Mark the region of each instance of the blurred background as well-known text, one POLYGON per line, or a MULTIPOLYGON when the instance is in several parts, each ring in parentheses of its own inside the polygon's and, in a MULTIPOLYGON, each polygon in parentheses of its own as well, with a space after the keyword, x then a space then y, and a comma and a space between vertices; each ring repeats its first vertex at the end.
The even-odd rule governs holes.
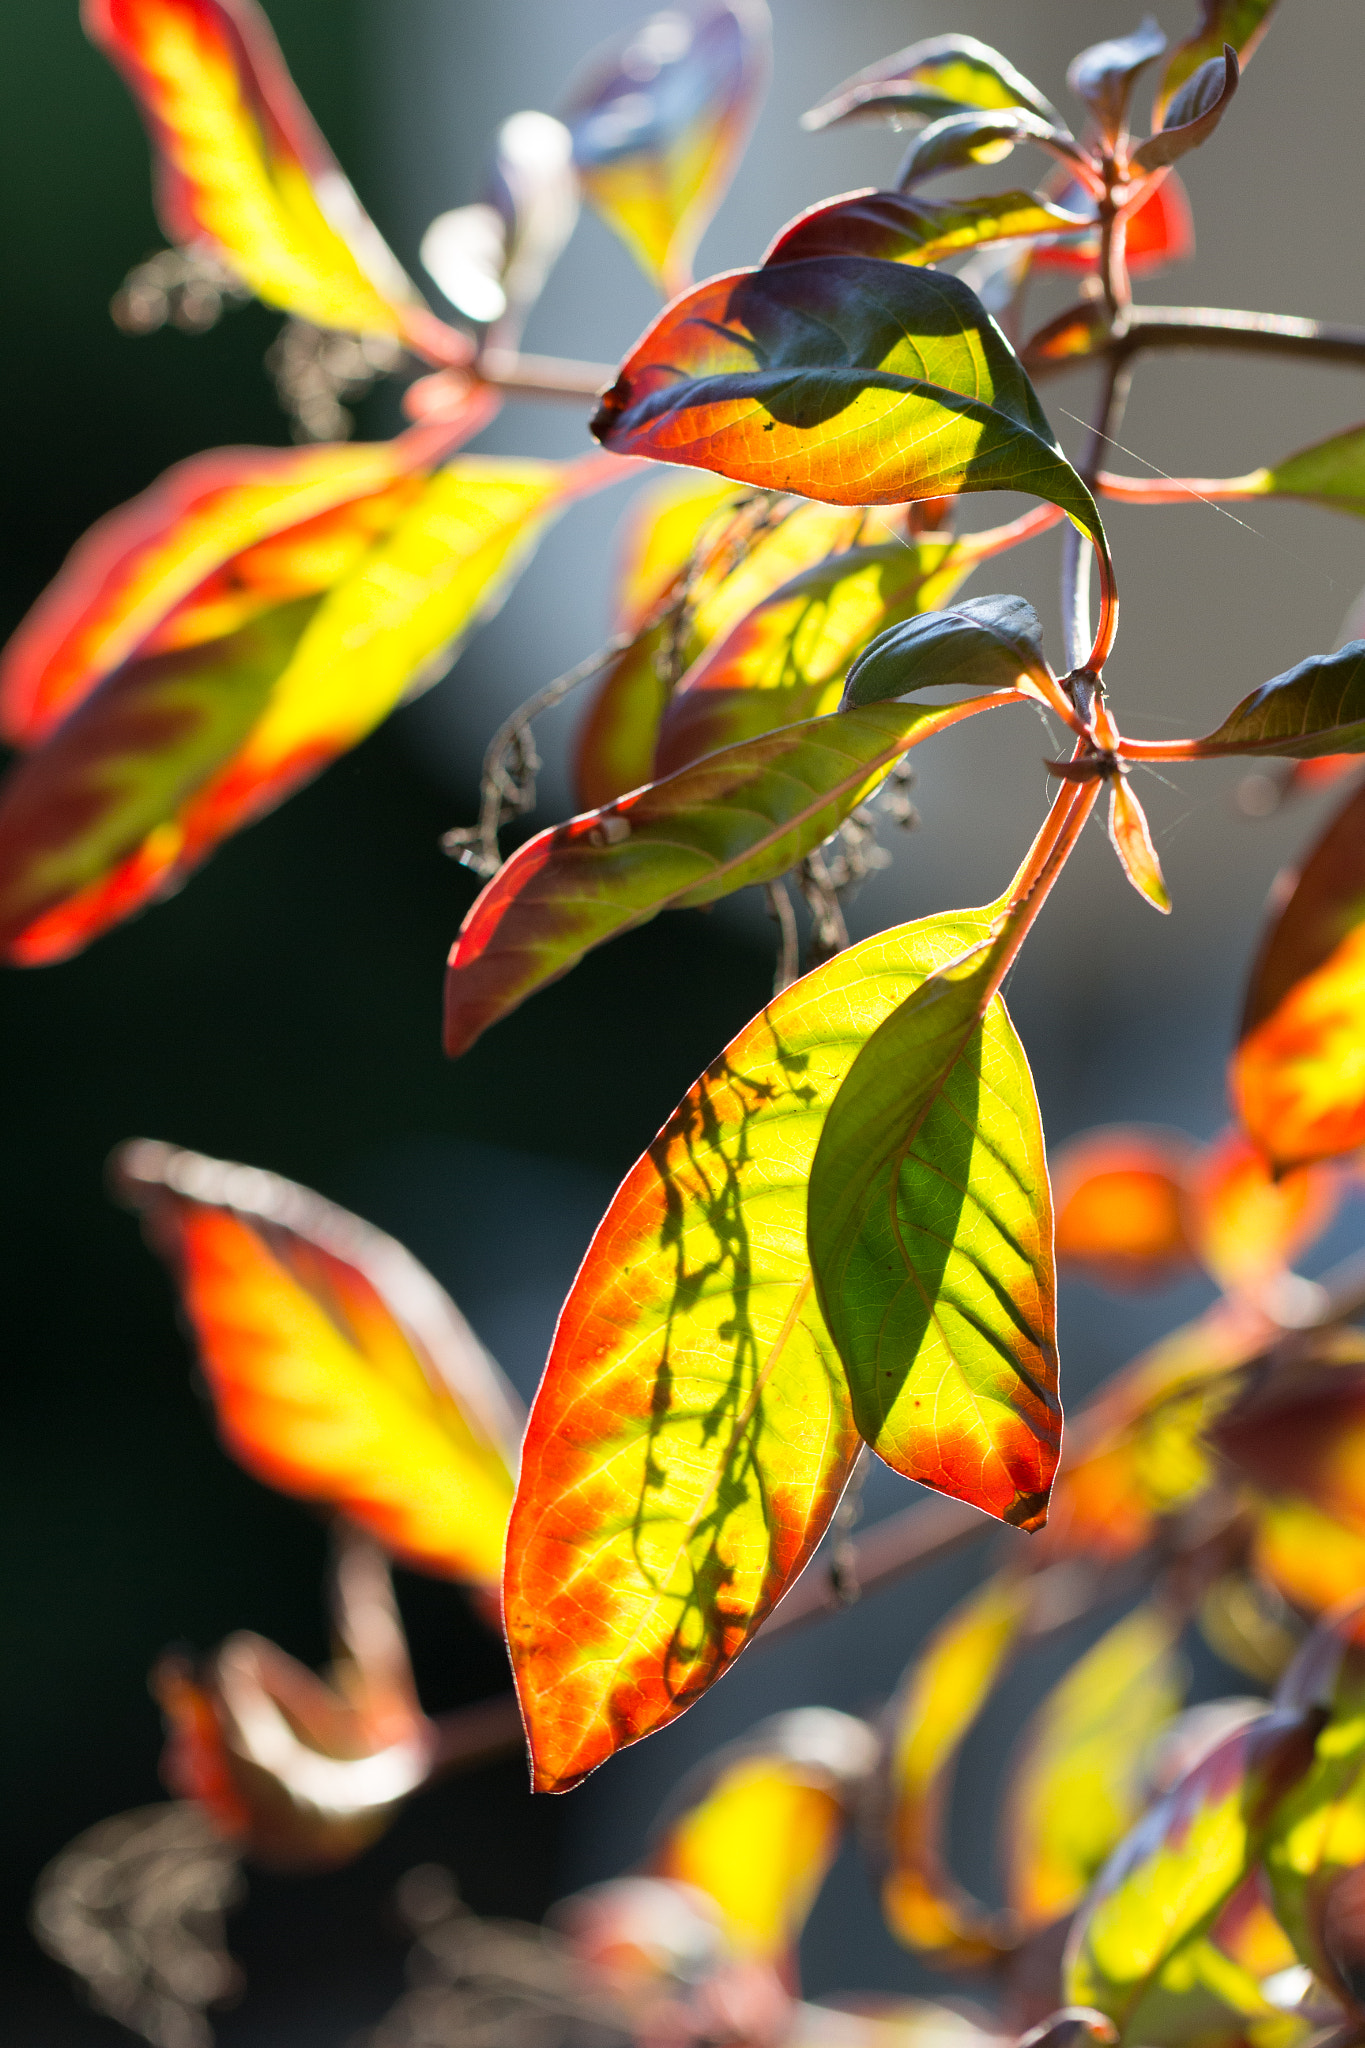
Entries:
MULTIPOLYGON (((303 1510, 249 1481, 217 1450, 162 1273, 102 1190, 102 1161, 115 1141, 143 1133, 275 1168, 399 1234, 446 1284, 526 1396, 533 1392, 561 1297, 611 1190, 701 1068, 766 998, 773 937, 759 898, 663 919, 591 958, 451 1066, 437 1045, 442 960, 475 887, 437 848, 440 831, 473 815, 482 746, 505 712, 604 638, 618 488, 573 512, 450 677, 274 816, 227 846, 181 896, 67 964, 1 980, 5 1431, 3 1987, 11 2039, 55 2048, 129 2038, 83 2010, 25 1932, 26 1900, 39 1867, 78 1829, 158 1796, 159 1723, 144 1678, 157 1652, 250 1626, 314 1663, 326 1656, 323 1531, 303 1510)), ((1 73, 8 450, 0 603, 8 632, 89 522, 204 445, 287 439, 261 359, 279 320, 254 305, 202 337, 119 335, 106 308, 126 269, 158 247, 141 128, 120 83, 79 35, 75 0, 10 0, 1 73)), ((922 1632, 980 1570, 965 1556, 771 1652, 758 1651, 686 1718, 561 1801, 531 1800, 519 1761, 483 1770, 428 1797, 352 1871, 306 1882, 257 1878, 231 1932, 249 1992, 217 2025, 224 2046, 338 2047, 385 2010, 398 1987, 403 1941, 387 1903, 397 1874, 422 1858, 447 1862, 476 1910, 537 1918, 554 1896, 629 1865, 665 1792, 694 1759, 775 1707, 820 1702, 862 1712, 884 1698, 922 1632)), ((1223 1067, 1269 882, 1313 831, 1320 804, 1248 820, 1234 804, 1237 769, 1189 768, 1141 781, 1176 912, 1162 921, 1126 886, 1098 828, 1090 830, 1009 987, 1053 1142, 1104 1119, 1149 1117, 1209 1136, 1224 1119, 1223 1067)), ((519 107, 552 107, 580 55, 636 16, 635 0, 270 0, 269 10, 300 87, 372 212, 410 269, 430 218, 477 195, 493 128, 519 107)), ((1286 0, 1216 141, 1184 165, 1199 230, 1195 263, 1139 288, 1139 296, 1364 321, 1358 103, 1365 39, 1360 0, 1286 0)), ((1147 737, 1208 729, 1240 695, 1302 656, 1330 648, 1365 576, 1360 528, 1312 507, 1110 511, 1124 602, 1111 682, 1127 729, 1147 737)), ((804 136, 797 115, 853 69, 947 26, 996 43, 1064 109, 1066 61, 1081 44, 1133 27, 1133 10, 1109 0, 775 0, 776 77, 747 165, 701 250, 701 272, 754 260, 781 222, 818 197, 891 178, 904 145, 880 126, 804 136)), ((923 754, 915 796, 923 823, 856 899, 854 933, 998 893, 1048 798, 1038 727, 1005 719, 946 736, 923 754)), ((1280 368, 1205 355, 1144 364, 1113 465, 1131 473, 1238 474, 1353 422, 1364 409, 1353 372, 1280 368)), ((651 292, 607 230, 585 215, 525 337, 528 348, 612 361, 653 314, 651 292)), ((829 1883, 803 1948, 810 1992, 926 1981, 882 1932, 866 1881, 850 1861, 829 1883)), ((399 1575, 425 1699, 433 1709, 487 1696, 506 1683, 501 1654, 449 1587, 399 1575)), ((1203 1298, 1194 1283, 1169 1298, 1116 1306, 1077 1286, 1064 1295, 1061 1358, 1069 1403, 1203 1298)), ((966 1753, 956 1822, 963 1876, 989 1892, 992 1767, 1049 1672, 1040 1659, 966 1753)), ((583 409, 511 403, 480 445, 502 452, 571 455, 587 445, 583 409)), ((1055 534, 971 588, 1018 588, 1039 606, 1058 665, 1055 534)), ((544 722, 540 824, 571 807, 563 758, 573 712, 544 722)), ((1043 393, 1063 443, 1076 451, 1091 392, 1080 375, 1043 393)), ((902 1506, 908 1489, 883 1471, 867 1487, 868 1517, 902 1506)), ((361 434, 394 430, 391 386, 361 408, 361 434)), ((1159 0, 1168 34, 1186 32, 1194 0, 1159 0)), ((1322 1259, 1359 1241, 1361 1214, 1349 1208, 1322 1259)), ((1017 508, 978 500, 970 523, 992 523, 1017 508)), ((1202 1689, 1239 1689, 1209 1661, 1202 1689)))

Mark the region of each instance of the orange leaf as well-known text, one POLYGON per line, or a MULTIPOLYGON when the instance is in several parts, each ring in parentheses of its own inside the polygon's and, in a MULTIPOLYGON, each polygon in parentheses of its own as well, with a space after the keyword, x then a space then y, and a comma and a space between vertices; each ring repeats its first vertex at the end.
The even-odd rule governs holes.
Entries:
POLYGON ((1331 1223, 1340 1196, 1337 1178, 1330 1170, 1305 1168, 1273 1178, 1260 1151, 1240 1133, 1229 1129, 1194 1162, 1189 1171, 1186 1218, 1190 1241, 1209 1272, 1225 1290, 1255 1295, 1276 1279, 1302 1250, 1312 1243, 1331 1223))
POLYGON ((1121 1290, 1163 1285, 1178 1277, 1193 1262, 1183 1217, 1183 1181, 1194 1148, 1180 1134, 1130 1125, 1092 1131, 1062 1147, 1052 1160, 1057 1258, 1105 1286, 1121 1290))
POLYGON ((1109 836, 1126 874, 1135 889, 1159 911, 1169 913, 1171 905, 1144 811, 1124 777, 1116 775, 1111 780, 1109 824, 1109 836))
POLYGON ((336 1508, 410 1566, 491 1588, 498 1582, 519 1429, 515 1399, 452 1302, 403 1246, 303 1188, 261 1171, 138 1140, 115 1156, 119 1193, 144 1213, 148 1237, 176 1274, 225 1447, 254 1476, 282 1491, 336 1508))

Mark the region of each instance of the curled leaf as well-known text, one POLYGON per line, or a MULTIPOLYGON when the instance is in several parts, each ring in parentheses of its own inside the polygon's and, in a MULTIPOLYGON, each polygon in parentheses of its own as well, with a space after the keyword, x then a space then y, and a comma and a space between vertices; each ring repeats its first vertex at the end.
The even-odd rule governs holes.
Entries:
POLYGON ((668 296, 686 287, 695 250, 730 181, 762 103, 770 68, 770 20, 764 0, 724 0, 696 18, 675 10, 656 14, 590 56, 570 85, 562 111, 573 136, 574 159, 587 198, 668 296))
POLYGON ((1070 718, 1072 711, 1042 652, 1041 625, 1031 604, 1015 596, 991 596, 957 602, 948 608, 922 612, 880 634, 850 667, 843 700, 846 707, 880 702, 922 688, 971 686, 1017 690, 1070 718))
POLYGON ((123 1146, 113 1162, 118 1192, 144 1215, 148 1238, 176 1275, 225 1448, 254 1476, 282 1491, 332 1506, 413 1567, 488 1587, 497 1584, 519 1432, 515 1398, 451 1301, 403 1246, 303 1188, 257 1169, 223 1163, 145 1140, 123 1146))
POLYGON ((996 242, 1058 237, 1086 229, 1090 222, 1023 191, 978 198, 935 203, 899 192, 868 189, 819 203, 804 212, 782 229, 763 257, 763 267, 802 260, 851 255, 923 266, 996 242))
POLYGON ((1171 904, 1145 814, 1140 803, 1123 775, 1114 775, 1110 784, 1109 837, 1126 875, 1136 890, 1159 911, 1169 914, 1171 904))
POLYGON ((1201 19, 1197 29, 1173 49, 1164 69, 1152 117, 1157 128, 1169 123, 1171 101, 1185 83, 1208 61, 1221 58, 1225 45, 1231 44, 1243 66, 1250 60, 1269 26, 1275 0, 1199 0, 1201 19))
POLYGON ((470 346, 431 315, 369 219, 298 95, 266 17, 252 0, 81 0, 85 32, 118 68, 138 104, 156 154, 156 209, 169 239, 183 248, 207 247, 264 302, 324 328, 396 337, 443 362, 469 361, 470 346))
POLYGON ((1004 56, 969 35, 945 34, 923 40, 857 73, 802 117, 802 126, 816 131, 853 118, 879 116, 898 119, 913 115, 933 120, 951 111, 1022 107, 1051 122, 1058 118, 1050 103, 1004 56))
POLYGON ((807 1176, 827 1108, 866 1037, 923 977, 977 935, 980 926, 947 917, 901 927, 850 948, 773 999, 708 1068, 623 1183, 597 1232, 563 1311, 525 1441, 504 1575, 506 1626, 540 1788, 566 1788, 620 1747, 675 1719, 728 1668, 805 1565, 826 1529, 859 1450, 844 1375, 812 1290, 804 1233, 807 1176))
POLYGON ((1103 134, 1112 144, 1125 129, 1131 95, 1143 70, 1166 51, 1166 38, 1154 18, 1147 16, 1138 29, 1125 36, 1103 41, 1084 50, 1073 59, 1067 71, 1067 85, 1089 108, 1103 134))
POLYGON ((1193 1256, 1184 1220, 1184 1185, 1194 1148, 1180 1134, 1137 1127, 1117 1126, 1084 1134, 1054 1154, 1051 1161, 1056 1217, 1055 1245, 1058 1262, 1109 1288, 1124 1290, 1168 1284, 1190 1268, 1193 1256))
POLYGON ((1165 108, 1164 124, 1160 131, 1138 146, 1132 153, 1133 166, 1146 172, 1167 167, 1209 139, 1223 117, 1238 86, 1240 73, 1237 55, 1231 45, 1226 45, 1221 57, 1213 57, 1188 79, 1165 108))
POLYGON ((450 955, 446 983, 445 1046, 452 1058, 467 1050, 486 1028, 575 965, 588 950, 670 908, 695 907, 784 872, 822 842, 877 788, 894 762, 920 741, 978 711, 1011 701, 1001 696, 935 709, 879 706, 799 723, 714 753, 666 778, 531 839, 506 863, 471 906, 450 955))

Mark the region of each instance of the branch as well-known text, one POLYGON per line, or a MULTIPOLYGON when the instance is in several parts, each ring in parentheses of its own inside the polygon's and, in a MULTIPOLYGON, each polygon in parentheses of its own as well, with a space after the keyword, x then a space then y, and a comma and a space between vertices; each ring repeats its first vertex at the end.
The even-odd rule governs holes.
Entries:
POLYGON ((529 397, 576 403, 594 402, 617 378, 617 366, 488 348, 474 365, 477 377, 514 397, 529 397))
POLYGON ((1188 348, 1288 356, 1296 359, 1324 361, 1365 369, 1365 329, 1293 317, 1215 308, 1142 306, 1132 306, 1122 327, 1106 335, 1102 308, 1085 306, 1069 308, 1032 337, 1022 352, 1023 363, 1035 381, 1109 355, 1123 361, 1143 352, 1188 348))

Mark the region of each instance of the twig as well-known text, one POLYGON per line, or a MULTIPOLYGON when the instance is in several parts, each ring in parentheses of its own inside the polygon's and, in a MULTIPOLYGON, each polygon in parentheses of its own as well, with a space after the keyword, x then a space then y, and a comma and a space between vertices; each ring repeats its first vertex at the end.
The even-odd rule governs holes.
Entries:
POLYGON ((486 350, 475 365, 475 375, 512 396, 584 403, 594 401, 617 379, 617 366, 557 357, 494 349, 486 350))
POLYGON ((779 947, 774 976, 773 992, 776 997, 797 980, 800 971, 799 938, 794 911, 784 877, 765 885, 765 897, 768 913, 778 927, 779 947))
POLYGON ((1129 359, 1146 352, 1188 348, 1288 356, 1365 368, 1365 329, 1301 318, 1215 308, 1134 306, 1121 332, 1102 333, 1103 309, 1069 308, 1034 335, 1022 351, 1022 362, 1035 382, 1107 355, 1129 359), (1078 315, 1091 312, 1096 328, 1091 346, 1054 356, 1047 353, 1050 339, 1076 326, 1078 315))

